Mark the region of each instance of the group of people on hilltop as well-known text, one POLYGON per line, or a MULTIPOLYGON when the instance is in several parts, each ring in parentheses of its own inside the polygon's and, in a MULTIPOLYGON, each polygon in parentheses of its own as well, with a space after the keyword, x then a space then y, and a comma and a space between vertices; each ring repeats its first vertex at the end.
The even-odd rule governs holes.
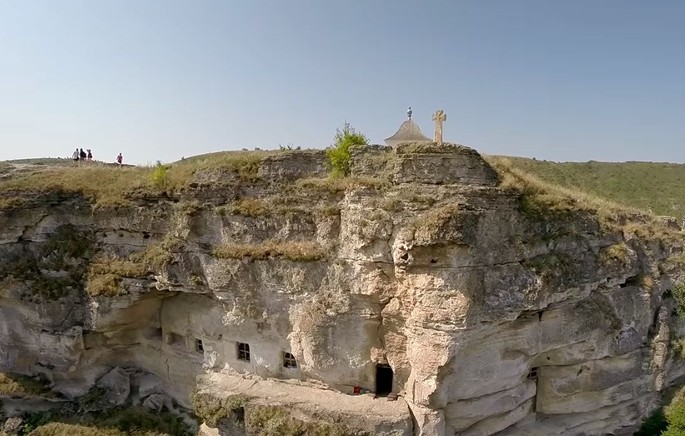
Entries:
POLYGON ((74 152, 72 156, 72 157, 75 162, 82 161, 92 161, 93 157, 91 149, 87 149, 87 152, 82 149, 84 148, 77 148, 74 152))
MULTIPOLYGON (((88 149, 85 151, 81 148, 76 148, 72 156, 73 161, 78 164, 79 161, 84 161, 91 162, 93 159, 92 149, 88 149)), ((123 156, 120 152, 116 158, 116 161, 120 167, 123 165, 123 156)))

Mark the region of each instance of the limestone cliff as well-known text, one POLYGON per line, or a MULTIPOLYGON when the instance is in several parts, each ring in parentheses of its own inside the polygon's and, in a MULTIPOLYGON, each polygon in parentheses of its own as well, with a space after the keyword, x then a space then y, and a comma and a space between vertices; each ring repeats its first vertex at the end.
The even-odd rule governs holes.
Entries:
MULTIPOLYGON (((545 190, 502 166, 499 174, 473 150, 459 146, 406 145, 398 148, 368 147, 354 152, 350 178, 330 179, 323 152, 285 152, 261 157, 255 165, 197 167, 184 182, 171 186, 162 175, 152 192, 135 185, 120 194, 125 201, 103 204, 92 191, 52 186, 45 170, 7 177, 0 184, 0 371, 30 375, 45 374, 53 390, 70 399, 86 394, 101 377, 117 367, 155 374, 164 392, 226 434, 268 434, 266 427, 287 433, 402 435, 559 435, 629 434, 660 401, 665 390, 685 377, 685 366, 671 345, 685 330, 676 312, 683 248, 680 231, 645 215, 545 190), (355 394, 390 389, 399 400, 355 394)), ((106 177, 127 178, 126 170, 111 168, 106 177)))

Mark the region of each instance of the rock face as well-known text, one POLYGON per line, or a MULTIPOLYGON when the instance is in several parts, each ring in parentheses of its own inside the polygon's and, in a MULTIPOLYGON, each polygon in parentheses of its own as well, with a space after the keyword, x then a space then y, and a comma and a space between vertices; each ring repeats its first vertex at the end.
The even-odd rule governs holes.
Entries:
POLYGON ((500 177, 475 151, 461 146, 408 145, 397 148, 371 147, 354 150, 351 163, 353 178, 343 182, 322 178, 328 165, 319 152, 295 152, 263 161, 257 178, 245 181, 232 171, 199 171, 182 191, 163 198, 139 198, 136 205, 94 209, 80 194, 44 193, 27 206, 4 209, 0 215, 0 370, 46 375, 67 398, 85 394, 94 384, 125 398, 116 386, 134 384, 147 395, 144 406, 156 410, 169 401, 165 394, 189 408, 193 394, 216 399, 203 405, 213 413, 197 413, 224 434, 255 434, 269 418, 280 423, 281 433, 334 421, 343 425, 347 434, 426 435, 531 435, 628 434, 660 402, 663 392, 685 376, 685 364, 669 345, 685 331, 674 310, 673 292, 680 278, 681 237, 667 225, 641 235, 645 217, 629 217, 613 228, 586 210, 532 208, 528 197, 499 186, 500 177), (134 381, 115 367, 139 368, 158 377, 134 381), (364 391, 400 394, 398 402, 364 395, 364 391))

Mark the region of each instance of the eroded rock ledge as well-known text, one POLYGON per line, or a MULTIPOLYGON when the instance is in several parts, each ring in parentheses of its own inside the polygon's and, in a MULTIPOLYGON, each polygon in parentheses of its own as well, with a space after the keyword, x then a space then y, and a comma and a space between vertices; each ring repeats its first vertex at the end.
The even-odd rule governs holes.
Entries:
POLYGON ((668 345, 683 334, 684 326, 675 313, 672 291, 681 279, 683 246, 680 232, 645 216, 616 210, 610 217, 570 198, 556 204, 536 187, 512 183, 469 148, 453 145, 442 147, 409 144, 398 148, 372 147, 354 150, 351 178, 329 180, 327 160, 321 151, 289 152, 263 158, 256 167, 201 169, 183 187, 150 195, 133 191, 122 205, 95 206, 86 193, 43 190, 18 204, 10 197, 29 194, 16 187, 0 190, 5 206, 0 215, 0 370, 47 377, 53 390, 71 398, 86 394, 101 377, 116 367, 139 368, 160 378, 163 391, 182 406, 193 408, 193 393, 207 404, 237 404, 206 422, 225 434, 259 434, 260 421, 272 419, 298 429, 328 423, 331 434, 440 435, 485 435, 622 434, 630 432, 660 402, 663 392, 685 376, 685 367, 668 345), (362 394, 379 390, 399 395, 397 402, 362 394))

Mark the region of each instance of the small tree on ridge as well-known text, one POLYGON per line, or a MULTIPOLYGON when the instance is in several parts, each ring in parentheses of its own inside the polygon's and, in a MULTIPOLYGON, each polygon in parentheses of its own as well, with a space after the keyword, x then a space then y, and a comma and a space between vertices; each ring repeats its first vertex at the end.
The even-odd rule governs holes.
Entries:
POLYGON ((337 176, 345 176, 350 174, 350 166, 351 148, 356 145, 368 145, 368 138, 351 127, 350 123, 345 122, 342 129, 336 129, 336 133, 333 145, 327 149, 327 155, 333 168, 333 174, 337 176))

